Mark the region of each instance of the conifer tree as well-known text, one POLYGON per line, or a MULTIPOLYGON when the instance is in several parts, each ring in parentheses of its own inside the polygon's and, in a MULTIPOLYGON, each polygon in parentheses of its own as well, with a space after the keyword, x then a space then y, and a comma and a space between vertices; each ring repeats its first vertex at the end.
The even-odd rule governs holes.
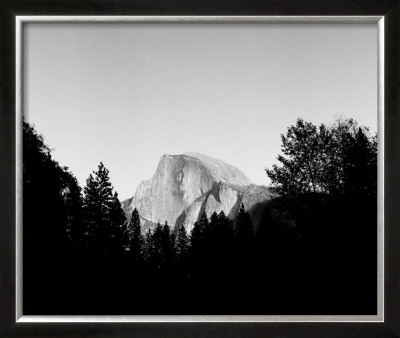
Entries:
POLYGON ((254 240, 254 231, 252 221, 249 214, 245 211, 244 205, 242 202, 236 221, 236 232, 235 236, 237 241, 241 244, 247 246, 252 244, 254 240))
POLYGON ((206 270, 208 263, 209 246, 205 242, 210 239, 205 236, 210 236, 209 225, 209 221, 205 212, 204 211, 201 215, 199 220, 195 222, 194 226, 191 232, 190 239, 190 257, 191 275, 193 278, 195 283, 203 284, 202 281, 206 276, 205 270, 206 270))
POLYGON ((197 256, 200 256, 200 252, 202 248, 204 241, 204 231, 202 223, 198 221, 196 221, 191 232, 190 239, 191 256, 193 256, 193 258, 197 258, 197 256))
POLYGON ((186 256, 188 252, 189 246, 189 239, 187 235, 185 227, 182 224, 179 229, 175 243, 175 250, 177 257, 184 256, 186 256))
MULTIPOLYGON (((215 212, 211 215, 209 225, 209 230, 210 234, 205 238, 208 242, 207 245, 211 247, 215 251, 222 252, 226 249, 229 244, 230 246, 233 236, 233 229, 231 220, 227 217, 223 211, 220 211, 219 215, 215 212)), ((217 252, 213 253, 217 255, 217 252)))
POLYGON ((82 212, 83 202, 81 190, 75 177, 71 174, 72 175, 65 178, 65 188, 61 192, 64 199, 64 203, 66 210, 66 215, 67 219, 66 230, 69 246, 74 249, 80 251, 84 250, 84 225, 82 221, 82 212))
POLYGON ((112 201, 109 212, 110 214, 110 218, 111 250, 115 253, 122 253, 125 251, 125 247, 128 240, 127 239, 128 235, 127 230, 127 221, 119 199, 118 198, 118 193, 114 192, 112 201))
POLYGON ((152 240, 153 248, 151 258, 151 263, 153 267, 154 268, 158 270, 161 268, 162 252, 162 239, 163 229, 160 223, 158 222, 152 236, 152 240))
POLYGON ((170 230, 167 220, 163 226, 161 238, 162 252, 161 262, 164 269, 169 269, 171 265, 172 261, 173 251, 173 234, 172 236, 170 230))
POLYGON ((154 249, 153 248, 153 239, 152 241, 153 235, 152 230, 149 228, 145 235, 144 242, 144 257, 147 264, 150 265, 151 263, 151 258, 153 254, 154 249))
POLYGON ((144 238, 142 234, 141 229, 140 218, 138 210, 135 208, 132 213, 131 219, 128 227, 129 245, 129 249, 130 255, 134 262, 138 263, 143 261, 144 257, 144 238))
POLYGON ((197 255, 197 254, 201 255, 202 248, 206 245, 205 244, 206 235, 208 235, 209 229, 209 221, 205 212, 203 212, 200 217, 199 221, 196 221, 191 232, 190 239, 190 245, 192 253, 192 255, 197 255))
POLYGON ((221 280, 223 278, 227 278, 231 269, 233 240, 233 229, 231 221, 222 210, 218 215, 215 211, 210 218, 210 234, 207 243, 207 251, 206 255, 208 262, 209 269, 213 270, 212 274, 221 280))
POLYGON ((94 251, 98 248, 99 225, 101 221, 101 210, 99 202, 99 193, 97 189, 97 185, 94 178, 91 173, 86 181, 86 185, 84 188, 83 213, 84 222, 85 230, 85 245, 89 251, 94 251))
POLYGON ((126 219, 120 204, 117 193, 113 193, 113 189, 109 177, 109 172, 105 167, 101 161, 98 167, 98 171, 94 171, 87 180, 84 190, 84 205, 83 203, 84 216, 87 230, 88 242, 90 250, 98 252, 106 252, 111 253, 122 252, 124 239, 123 238, 124 229, 126 228, 126 219))
POLYGON ((215 260, 218 259, 217 255, 218 247, 220 239, 220 233, 219 235, 220 230, 219 227, 220 219, 217 213, 214 211, 210 218, 209 227, 209 231, 205 239, 206 239, 207 251, 207 257, 208 263, 209 265, 213 265, 215 264, 215 260))
POLYGON ((226 243, 230 243, 233 237, 233 228, 231 220, 227 217, 223 211, 219 211, 221 212, 218 214, 217 223, 217 227, 215 227, 214 231, 217 241, 221 243, 221 245, 225 245, 226 243))
POLYGON ((204 211, 201 215, 199 220, 195 222, 195 223, 190 236, 190 242, 191 246, 196 252, 197 248, 199 248, 203 246, 204 246, 204 242, 209 235, 210 230, 210 226, 209 221, 205 212, 204 211))
POLYGON ((185 227, 182 224, 180 228, 179 228, 177 236, 175 242, 175 254, 178 271, 183 275, 186 276, 188 267, 189 259, 189 246, 190 244, 188 235, 187 235, 185 227))

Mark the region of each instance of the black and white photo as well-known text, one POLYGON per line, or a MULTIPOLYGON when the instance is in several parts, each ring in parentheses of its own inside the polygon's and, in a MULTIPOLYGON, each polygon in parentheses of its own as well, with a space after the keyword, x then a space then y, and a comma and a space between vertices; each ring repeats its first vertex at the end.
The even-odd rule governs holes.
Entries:
POLYGON ((197 315, 378 316, 378 311, 378 130, 378 26, 371 24, 299 23, 165 23, 100 23, 29 23, 24 27, 23 88, 23 306, 25 315, 197 315))

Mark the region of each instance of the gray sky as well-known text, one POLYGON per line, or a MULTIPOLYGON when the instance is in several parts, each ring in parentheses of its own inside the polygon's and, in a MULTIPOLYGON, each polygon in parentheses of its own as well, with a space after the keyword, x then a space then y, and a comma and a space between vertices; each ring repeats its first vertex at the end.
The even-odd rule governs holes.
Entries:
POLYGON ((255 183, 268 185, 264 169, 274 164, 281 145, 280 136, 299 117, 317 124, 333 122, 335 116, 352 117, 375 132, 377 123, 377 25, 270 24, 28 24, 25 32, 24 77, 24 112, 27 120, 35 125, 53 151, 53 157, 61 164, 69 167, 83 187, 88 176, 101 160, 110 171, 110 178, 121 199, 132 197, 140 180, 151 178, 162 155, 189 152, 199 152, 222 160, 239 168, 255 183))

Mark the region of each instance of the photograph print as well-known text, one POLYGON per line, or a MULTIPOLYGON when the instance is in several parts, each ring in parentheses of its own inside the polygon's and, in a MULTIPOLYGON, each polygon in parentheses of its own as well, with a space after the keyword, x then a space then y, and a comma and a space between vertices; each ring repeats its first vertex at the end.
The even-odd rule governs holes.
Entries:
POLYGON ((377 26, 372 24, 170 23, 133 23, 29 23, 24 25, 23 46, 23 207, 23 315, 377 315, 377 129, 377 26))

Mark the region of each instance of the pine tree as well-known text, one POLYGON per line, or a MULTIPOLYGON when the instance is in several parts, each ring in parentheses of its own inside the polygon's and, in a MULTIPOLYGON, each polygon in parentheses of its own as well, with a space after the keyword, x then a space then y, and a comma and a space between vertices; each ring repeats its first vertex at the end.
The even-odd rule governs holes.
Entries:
POLYGON ((118 193, 114 191, 112 202, 109 209, 110 219, 111 251, 115 253, 122 253, 125 251, 125 247, 128 240, 127 225, 127 221, 124 212, 122 208, 121 203, 118 198, 118 193))
POLYGON ((204 211, 201 215, 199 220, 195 222, 190 236, 190 245, 193 257, 194 256, 201 255, 202 251, 205 246, 205 240, 207 235, 209 235, 209 221, 205 212, 204 211))
POLYGON ((213 228, 214 235, 216 239, 221 245, 225 245, 226 243, 230 243, 233 237, 233 228, 231 220, 227 217, 223 211, 220 211, 217 218, 217 226, 213 228))
POLYGON ((196 259, 201 255, 200 253, 203 246, 204 240, 204 231, 200 222, 196 221, 191 232, 190 238, 191 256, 196 259))
POLYGON ((225 278, 228 278, 230 271, 231 273, 232 255, 232 251, 233 229, 231 221, 222 210, 218 215, 215 211, 210 218, 210 234, 207 240, 207 251, 206 255, 208 262, 209 270, 211 270, 213 275, 221 281, 225 278))
POLYGON ((178 270, 178 271, 181 275, 186 276, 187 274, 188 265, 189 261, 189 246, 190 244, 188 235, 187 235, 185 227, 182 224, 180 228, 179 228, 177 236, 175 242, 175 248, 176 266, 178 270))
POLYGON ((158 222, 156 227, 153 233, 152 238, 153 247, 151 261, 152 266, 157 270, 161 269, 162 259, 162 239, 163 229, 160 223, 158 222))
POLYGON ((103 253, 107 252, 111 253, 122 252, 124 239, 123 238, 124 230, 126 227, 126 219, 120 204, 117 193, 113 193, 113 189, 109 177, 109 172, 101 162, 98 167, 98 171, 94 172, 87 180, 84 190, 84 202, 83 207, 86 226, 86 232, 88 240, 88 245, 90 250, 103 253))
POLYGON ((69 246, 74 249, 80 251, 84 250, 84 225, 82 221, 82 214, 83 200, 81 190, 75 177, 71 173, 71 176, 66 177, 65 188, 61 192, 64 199, 64 203, 66 210, 67 222, 66 226, 66 230, 69 246))
POLYGON ((161 239, 162 251, 162 255, 161 259, 162 267, 167 271, 170 267, 172 262, 173 250, 173 237, 171 234, 169 226, 167 220, 163 226, 161 239))
POLYGON ((152 237, 153 239, 153 234, 150 228, 149 228, 145 235, 144 242, 144 256, 145 260, 148 265, 151 265, 151 258, 153 255, 153 250, 154 252, 153 246, 153 242, 152 237))
POLYGON ((233 224, 231 220, 225 215, 223 211, 221 211, 219 215, 220 232, 220 236, 223 248, 224 248, 227 254, 231 254, 227 252, 231 250, 231 249, 234 236, 233 224))
POLYGON ((98 239, 99 225, 101 221, 101 211, 99 203, 99 195, 96 182, 91 173, 86 181, 86 185, 84 188, 83 213, 84 224, 85 228, 85 247, 90 251, 94 251, 98 246, 98 239))
POLYGON ((242 202, 236 221, 236 232, 235 236, 237 240, 240 243, 247 246, 252 244, 254 240, 254 231, 252 221, 249 214, 245 211, 244 205, 242 202))
POLYGON ((141 226, 140 221, 139 211, 135 208, 132 213, 131 219, 128 227, 129 245, 129 249, 130 255, 134 262, 139 263, 144 260, 144 238, 142 234, 141 226))
POLYGON ((203 280, 208 277, 206 275, 207 266, 209 265, 209 245, 207 245, 208 236, 210 235, 209 226, 209 221, 205 212, 203 212, 200 217, 198 221, 196 221, 190 235, 190 259, 191 275, 195 284, 198 284, 198 288, 199 287, 204 284, 203 280))
POLYGON ((175 250, 177 257, 186 256, 187 256, 188 251, 189 247, 189 239, 187 235, 185 227, 182 224, 178 232, 175 243, 175 250))

